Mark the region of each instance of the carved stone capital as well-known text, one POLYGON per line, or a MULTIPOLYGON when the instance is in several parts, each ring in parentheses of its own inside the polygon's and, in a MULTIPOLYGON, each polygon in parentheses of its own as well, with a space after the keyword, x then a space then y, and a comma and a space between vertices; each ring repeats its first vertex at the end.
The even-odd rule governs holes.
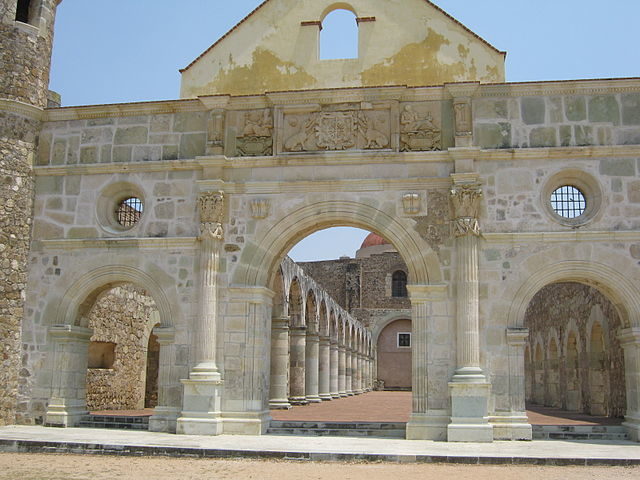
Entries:
POLYGON ((205 192, 201 193, 198 201, 200 217, 200 226, 202 237, 207 236, 221 241, 224 237, 223 223, 224 215, 224 193, 220 191, 217 192, 205 192))
POLYGON ((269 216, 270 206, 270 201, 267 199, 255 199, 250 202, 251 215, 253 219, 264 219, 269 216))
POLYGON ((454 234, 458 237, 470 234, 478 236, 481 234, 479 222, 478 222, 480 206, 480 200, 483 194, 480 184, 476 183, 470 183, 468 184, 455 184, 451 190, 451 197, 454 210, 454 234))

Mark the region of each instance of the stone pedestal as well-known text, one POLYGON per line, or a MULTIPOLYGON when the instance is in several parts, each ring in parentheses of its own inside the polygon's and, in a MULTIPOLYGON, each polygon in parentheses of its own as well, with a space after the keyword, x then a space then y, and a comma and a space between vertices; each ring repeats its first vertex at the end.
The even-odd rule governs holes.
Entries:
POLYGON ((493 442, 493 426, 489 423, 487 415, 489 397, 491 388, 489 383, 453 383, 449 384, 452 408, 451 421, 447 428, 447 441, 452 442, 493 442))
POLYGON ((322 401, 319 395, 319 337, 317 333, 308 333, 306 340, 305 367, 305 395, 308 403, 319 403, 322 401))
POLYGON ((269 405, 270 409, 290 409, 291 405, 288 398, 289 360, 289 316, 272 317, 272 323, 270 381, 270 396, 269 405))
POLYGON ((331 350, 329 337, 320 337, 319 344, 319 396, 321 400, 332 400, 330 381, 331 369, 331 350))
POLYGON ((222 381, 218 380, 192 379, 182 381, 184 388, 182 416, 177 419, 177 433, 189 435, 219 435, 223 433, 223 424, 221 416, 221 403, 222 381))
POLYGON ((88 414, 86 402, 86 385, 88 346, 92 333, 91 329, 67 325, 50 327, 49 334, 54 346, 52 372, 52 397, 50 398, 44 421, 45 425, 51 426, 70 427, 76 426, 84 415, 88 414))

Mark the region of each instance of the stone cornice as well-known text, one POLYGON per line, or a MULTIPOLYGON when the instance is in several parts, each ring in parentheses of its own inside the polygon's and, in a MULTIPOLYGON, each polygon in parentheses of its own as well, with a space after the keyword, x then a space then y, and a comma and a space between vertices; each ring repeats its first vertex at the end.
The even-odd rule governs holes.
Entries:
POLYGON ((482 97, 509 97, 532 96, 575 95, 589 95, 610 94, 630 92, 640 92, 640 78, 622 78, 617 79, 574 80, 564 81, 533 82, 519 83, 510 83, 481 85, 479 89, 475 94, 475 98, 482 97))
POLYGON ((44 120, 44 110, 29 104, 15 100, 4 99, 0 99, 0 111, 8 112, 26 117, 38 121, 44 120))
POLYGON ((481 161, 507 161, 530 160, 540 160, 559 159, 568 160, 572 159, 585 160, 589 160, 594 158, 617 157, 635 157, 640 155, 640 145, 613 145, 611 146, 560 147, 530 148, 502 149, 490 150, 480 150, 475 159, 481 161))
MULTIPOLYGON (((106 249, 113 248, 143 250, 160 250, 183 249, 191 249, 196 248, 197 242, 196 237, 175 237, 173 238, 114 238, 92 239, 64 239, 42 240, 35 242, 41 245, 44 250, 70 250, 93 249, 106 249)), ((37 249, 35 244, 33 249, 37 249)))
POLYGON ((44 120, 48 122, 103 118, 166 114, 203 111, 207 108, 197 99, 189 99, 185 100, 178 100, 117 104, 63 107, 44 110, 44 120))
POLYGON ((564 232, 532 232, 510 233, 483 233, 482 237, 488 244, 517 244, 542 242, 546 243, 563 242, 640 242, 640 232, 636 231, 617 231, 613 232, 603 231, 580 231, 572 230, 564 232))

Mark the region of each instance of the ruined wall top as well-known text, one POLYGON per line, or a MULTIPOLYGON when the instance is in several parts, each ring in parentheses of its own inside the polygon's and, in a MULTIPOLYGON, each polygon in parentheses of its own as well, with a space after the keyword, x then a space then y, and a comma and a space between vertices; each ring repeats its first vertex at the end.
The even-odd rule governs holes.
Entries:
POLYGON ((421 86, 470 81, 488 83, 505 82, 504 52, 500 52, 436 6, 425 0, 354 0, 336 3, 330 0, 267 0, 199 57, 182 71, 181 98, 220 94, 243 95, 292 90, 393 85, 421 86), (319 60, 319 43, 323 22, 327 15, 337 9, 352 11, 358 26, 358 59, 319 60))

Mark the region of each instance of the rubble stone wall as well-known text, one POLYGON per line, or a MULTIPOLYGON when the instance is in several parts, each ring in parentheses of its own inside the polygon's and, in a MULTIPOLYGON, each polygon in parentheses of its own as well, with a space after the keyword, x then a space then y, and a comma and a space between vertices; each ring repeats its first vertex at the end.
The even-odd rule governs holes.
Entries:
MULTIPOLYGON (((156 310, 155 301, 142 290, 129 284, 109 290, 100 297, 90 312, 89 326, 94 330, 91 342, 115 342, 115 360, 112 369, 89 368, 87 375, 87 403, 89 410, 124 410, 141 409, 145 407, 145 397, 149 338, 157 316, 153 315, 156 310)), ((157 380, 151 379, 157 390, 157 380)), ((151 396, 158 394, 150 391, 151 396)))

